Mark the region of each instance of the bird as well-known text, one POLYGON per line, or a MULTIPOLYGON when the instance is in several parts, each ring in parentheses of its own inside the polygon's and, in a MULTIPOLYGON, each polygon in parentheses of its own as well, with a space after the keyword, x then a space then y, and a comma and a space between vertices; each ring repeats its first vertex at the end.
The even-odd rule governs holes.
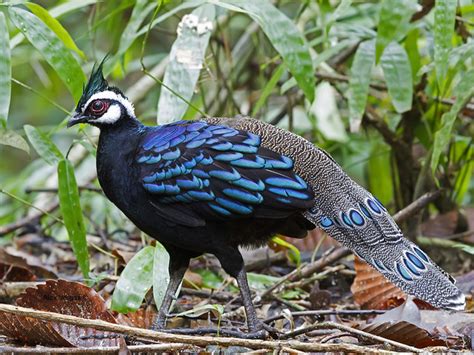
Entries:
POLYGON ((184 120, 156 126, 146 126, 137 119, 133 105, 119 88, 110 85, 103 76, 103 61, 92 72, 73 114, 68 122, 68 128, 80 123, 86 123, 100 128, 96 160, 98 181, 106 197, 122 211, 139 229, 160 242, 168 250, 170 280, 153 326, 155 330, 164 329, 171 304, 191 259, 206 253, 215 255, 226 272, 236 279, 245 311, 248 333, 261 331, 264 323, 257 317, 239 247, 253 247, 265 245, 272 236, 279 234, 294 238, 304 238, 311 229, 319 228, 351 250, 359 257, 408 294, 427 302, 438 309, 464 310, 466 296, 456 287, 454 278, 444 271, 418 246, 407 239, 379 200, 349 177, 329 154, 301 136, 258 120, 246 117, 229 118, 208 117, 197 120, 184 120))

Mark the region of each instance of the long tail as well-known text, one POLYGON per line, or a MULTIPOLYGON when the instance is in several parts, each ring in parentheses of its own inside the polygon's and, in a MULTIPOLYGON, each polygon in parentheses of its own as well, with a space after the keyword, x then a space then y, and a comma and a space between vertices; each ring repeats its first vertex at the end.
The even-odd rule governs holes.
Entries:
POLYGON ((407 293, 427 302, 436 307, 455 310, 463 310, 465 306, 465 296, 455 285, 455 279, 438 266, 416 245, 404 237, 400 229, 384 207, 377 199, 347 176, 337 164, 320 149, 318 166, 324 165, 326 169, 318 169, 312 181, 317 196, 314 208, 306 214, 307 218, 324 230, 331 236, 352 250, 361 258, 381 273, 388 279, 407 293))
POLYGON ((291 157, 294 161, 294 170, 312 186, 315 192, 315 206, 304 215, 310 221, 324 230, 331 236, 349 248, 388 279, 404 291, 439 308, 463 310, 465 306, 465 297, 455 285, 455 280, 434 263, 420 248, 405 238, 397 225, 378 200, 347 176, 331 157, 300 136, 270 125, 258 120, 242 118, 233 119, 223 118, 211 118, 206 120, 212 123, 224 124, 260 135, 262 139, 262 145, 278 153, 291 157))

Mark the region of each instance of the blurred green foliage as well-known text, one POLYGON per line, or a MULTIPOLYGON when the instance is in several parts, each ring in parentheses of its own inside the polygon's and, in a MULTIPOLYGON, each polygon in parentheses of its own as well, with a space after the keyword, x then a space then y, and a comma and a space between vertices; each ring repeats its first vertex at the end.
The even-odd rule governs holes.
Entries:
MULTIPOLYGON (((20 199, 26 200, 41 210, 54 206, 59 197, 53 190, 58 188, 57 164, 74 165, 83 217, 73 216, 74 223, 84 223, 87 233, 98 234, 97 227, 108 232, 134 229, 101 194, 80 187, 96 185, 94 148, 99 132, 91 127, 82 127, 79 132, 65 129, 65 121, 74 107, 85 79, 94 64, 109 54, 106 68, 110 81, 124 90, 135 104, 138 117, 149 125, 181 118, 192 119, 203 115, 220 116, 249 115, 299 133, 329 152, 353 178, 373 191, 393 213, 428 191, 444 188, 443 196, 430 207, 429 213, 443 212, 474 204, 473 164, 474 106, 472 102, 474 43, 472 39, 474 4, 469 0, 403 1, 403 5, 394 5, 392 1, 310 0, 291 1, 220 0, 154 1, 148 0, 46 1, 13 1, 0 3, 0 165, 0 188, 10 194, 0 194, 0 225, 7 225, 32 212, 20 199), (198 19, 198 23, 188 23, 192 12, 198 19)), ((41 220, 44 233, 59 240, 67 240, 70 230, 47 214, 41 220)), ((60 212, 69 210, 65 203, 77 204, 76 199, 63 197, 60 210, 52 208, 51 213, 68 221, 60 212)), ((415 234, 419 219, 405 226, 409 235, 415 234)), ((15 235, 14 230, 1 240, 3 244, 15 235)), ((69 188, 76 189, 74 183, 63 182, 69 188)))

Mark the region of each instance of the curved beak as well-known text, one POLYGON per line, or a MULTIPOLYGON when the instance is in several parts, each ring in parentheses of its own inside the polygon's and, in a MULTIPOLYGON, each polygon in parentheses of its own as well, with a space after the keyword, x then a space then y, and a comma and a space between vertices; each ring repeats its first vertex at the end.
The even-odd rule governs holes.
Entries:
POLYGON ((67 124, 68 129, 69 128, 77 124, 87 122, 88 118, 87 116, 83 116, 81 113, 77 113, 77 111, 70 119, 67 124))

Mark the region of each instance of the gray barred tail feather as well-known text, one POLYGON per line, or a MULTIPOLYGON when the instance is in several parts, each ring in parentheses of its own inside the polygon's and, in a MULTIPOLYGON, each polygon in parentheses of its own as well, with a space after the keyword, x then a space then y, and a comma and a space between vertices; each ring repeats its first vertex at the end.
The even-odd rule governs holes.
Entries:
POLYGON ((456 310, 462 310, 465 306, 465 297, 455 285, 454 279, 433 262, 420 248, 405 238, 397 225, 382 204, 366 190, 350 179, 330 156, 303 138, 292 133, 253 119, 235 119, 213 118, 206 121, 223 124, 259 135, 262 139, 262 146, 289 157, 294 160, 294 169, 313 189, 315 197, 313 207, 304 214, 308 220, 325 231, 332 237, 350 249, 405 292, 429 303, 435 307, 456 310))

